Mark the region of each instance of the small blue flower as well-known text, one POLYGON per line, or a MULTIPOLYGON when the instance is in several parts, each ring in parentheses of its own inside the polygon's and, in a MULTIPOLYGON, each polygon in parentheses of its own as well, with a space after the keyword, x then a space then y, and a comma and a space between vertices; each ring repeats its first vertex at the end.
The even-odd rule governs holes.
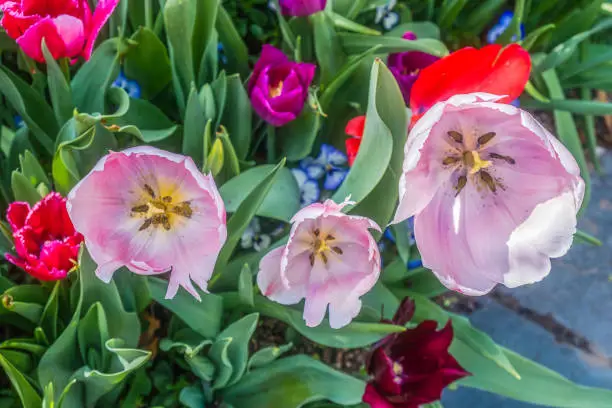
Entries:
POLYGON ((399 24, 400 18, 398 13, 392 11, 397 4, 397 0, 388 0, 387 4, 377 7, 376 10, 375 24, 378 24, 382 22, 382 25, 385 30, 388 31, 392 29, 399 24))
POLYGON ((410 269, 414 269, 419 268, 423 266, 421 259, 411 259, 413 260, 409 260, 407 264, 407 268, 410 270, 410 269))
POLYGON ((217 48, 219 58, 224 65, 227 64, 228 60, 226 55, 225 52, 223 44, 220 42, 219 41, 217 48))
POLYGON ((383 236, 393 243, 397 242, 396 241, 392 231, 391 228, 388 228, 384 230, 383 236))
MULTIPOLYGON (((513 18, 513 11, 505 11, 500 17, 498 21, 491 29, 487 34, 487 43, 491 44, 495 43, 499 37, 509 27, 511 22, 513 18)), ((521 35, 521 39, 525 38, 524 26, 522 23, 520 27, 521 35)), ((513 36, 511 41, 516 41, 516 36, 513 36)))
POLYGON ((124 75, 123 71, 121 71, 118 76, 112 84, 111 86, 121 88, 125 90, 128 95, 132 98, 140 99, 141 95, 141 89, 139 85, 136 81, 129 79, 124 75))
POLYGON ((327 144, 322 144, 319 156, 315 159, 308 157, 300 162, 300 168, 305 171, 309 178, 314 180, 318 180, 325 176, 324 185, 324 189, 332 191, 337 189, 344 180, 348 173, 347 162, 347 158, 345 154, 332 146, 327 144))
POLYGON ((261 228, 259 219, 255 216, 245 230, 241 238, 241 247, 245 249, 252 248, 256 251, 259 252, 269 247, 272 241, 270 235, 261 233, 261 228))
POLYGON ((298 168, 293 168, 292 172, 296 180, 300 190, 301 196, 301 203, 302 207, 309 205, 318 201, 320 197, 320 190, 318 182, 308 177, 307 173, 303 170, 298 168))
POLYGON ((13 119, 14 119, 14 123, 16 128, 18 129, 26 126, 25 123, 20 115, 15 115, 13 119))

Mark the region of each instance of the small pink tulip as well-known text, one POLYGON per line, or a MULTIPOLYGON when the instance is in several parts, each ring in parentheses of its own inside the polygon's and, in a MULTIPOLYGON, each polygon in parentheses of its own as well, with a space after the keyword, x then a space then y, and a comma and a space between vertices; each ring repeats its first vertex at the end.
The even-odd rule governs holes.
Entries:
POLYGON ((54 59, 65 58, 77 58, 82 55, 86 61, 91 55, 95 41, 100 31, 115 9, 120 0, 99 0, 93 15, 89 6, 88 0, 0 0, 0 9, 3 13, 3 17, 0 23, 10 37, 16 40, 19 45, 28 56, 40 62, 45 62, 40 42, 44 39, 54 59))
POLYGON ((98 265, 96 273, 101 280, 109 282, 117 269, 125 265, 132 272, 143 275, 153 275, 170 271, 169 284, 165 298, 174 298, 180 285, 199 300, 199 296, 192 284, 191 279, 205 292, 219 253, 226 239, 226 214, 223 202, 211 175, 203 175, 197 168, 191 158, 150 147, 142 146, 118 152, 112 152, 100 160, 93 169, 68 195, 67 209, 76 230, 83 234, 89 253, 98 265))
POLYGON ((550 259, 564 255, 571 245, 576 228, 576 216, 584 196, 584 184, 575 160, 566 148, 528 113, 510 105, 497 103, 501 96, 482 93, 453 96, 445 102, 437 103, 418 120, 408 136, 400 185, 400 202, 394 222, 399 222, 414 215, 415 237, 425 266, 431 269, 446 287, 471 295, 487 294, 497 283, 512 287, 540 281, 551 271, 550 259))
POLYGON ((264 295, 281 304, 295 304, 305 297, 304 318, 308 326, 313 327, 321 324, 329 304, 329 319, 331 328, 339 328, 348 324, 359 312, 361 308, 360 297, 369 291, 377 281, 380 271, 380 255, 376 242, 368 230, 373 229, 380 231, 379 225, 365 217, 347 215, 341 212, 344 206, 355 203, 347 201, 340 204, 328 200, 323 203, 315 203, 299 211, 292 219, 293 224, 287 245, 272 251, 261 260, 257 280, 258 285, 264 295))

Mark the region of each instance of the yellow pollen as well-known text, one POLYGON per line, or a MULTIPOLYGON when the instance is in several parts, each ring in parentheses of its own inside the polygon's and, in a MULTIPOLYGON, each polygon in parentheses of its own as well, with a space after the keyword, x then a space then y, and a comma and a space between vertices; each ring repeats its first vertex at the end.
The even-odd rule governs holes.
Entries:
POLYGON ((134 217, 140 217, 145 220, 138 230, 145 230, 151 227, 155 228, 159 226, 166 230, 172 229, 173 220, 178 216, 190 219, 193 214, 190 201, 185 201, 177 203, 173 202, 173 197, 169 195, 161 195, 156 194, 152 187, 146 184, 142 187, 146 194, 144 203, 141 202, 131 208, 131 215, 134 217))
POLYGON ((283 90, 284 83, 282 82, 284 81, 280 81, 274 86, 270 85, 269 88, 269 96, 273 98, 280 96, 283 90))
POLYGON ((330 242, 336 239, 332 234, 328 234, 323 238, 319 229, 315 229, 313 232, 314 236, 314 239, 311 244, 311 252, 309 257, 311 266, 314 266, 315 258, 320 257, 324 264, 327 264, 329 260, 329 254, 333 252, 338 255, 343 255, 343 250, 338 246, 330 245, 330 242))
POLYGON ((474 174, 481 170, 487 168, 493 164, 489 161, 481 159, 477 151, 467 151, 463 153, 463 159, 464 163, 469 169, 469 174, 474 174))
POLYGON ((403 372, 403 367, 397 362, 393 362, 393 371, 395 375, 401 375, 403 372))

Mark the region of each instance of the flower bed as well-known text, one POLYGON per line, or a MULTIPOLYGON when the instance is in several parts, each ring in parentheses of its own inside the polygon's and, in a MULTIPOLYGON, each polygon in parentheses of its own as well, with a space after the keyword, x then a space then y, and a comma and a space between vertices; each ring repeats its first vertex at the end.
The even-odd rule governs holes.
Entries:
POLYGON ((500 284, 510 288, 539 282, 551 272, 551 259, 563 256, 576 239, 598 244, 598 240, 576 229, 578 215, 590 199, 590 182, 586 156, 597 166, 594 116, 612 113, 609 103, 592 101, 592 89, 607 89, 608 44, 591 41, 612 25, 605 2, 579 2, 277 0, 225 1, 215 0, 0 0, 0 50, 0 206, 7 219, 1 222, 0 249, 7 261, 0 264, 0 365, 6 374, 0 399, 5 406, 50 407, 136 406, 257 408, 340 407, 440 407, 443 390, 469 386, 526 402, 558 407, 612 407, 612 391, 581 386, 499 345, 460 315, 439 306, 439 298, 450 290, 470 296, 484 296, 500 284), (555 133, 544 127, 526 109, 554 110, 555 133), (564 90, 579 89, 582 99, 566 99, 564 90))

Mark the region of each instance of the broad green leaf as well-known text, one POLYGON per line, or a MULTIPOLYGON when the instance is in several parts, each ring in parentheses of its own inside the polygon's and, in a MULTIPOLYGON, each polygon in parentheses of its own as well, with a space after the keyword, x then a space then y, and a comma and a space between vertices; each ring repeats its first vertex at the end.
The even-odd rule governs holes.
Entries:
POLYGON ((195 24, 190 43, 193 49, 194 67, 196 73, 201 72, 206 64, 206 52, 207 48, 213 49, 216 54, 217 50, 217 37, 214 32, 217 14, 221 0, 208 0, 206 1, 195 1, 196 5, 195 24), (209 47, 213 43, 211 47, 209 47))
POLYGON ((179 401, 188 408, 201 408, 206 406, 206 400, 204 395, 200 387, 196 385, 192 385, 182 389, 179 396, 179 401))
POLYGON ((43 38, 42 45, 42 50, 47 68, 47 80, 49 89, 49 93, 58 126, 61 126, 72 117, 73 109, 72 94, 71 89, 64 74, 60 68, 57 62, 52 56, 47 47, 43 38))
MULTIPOLYGON (((294 177, 290 170, 286 169, 279 169, 277 177, 261 205, 256 211, 256 215, 276 219, 283 221, 288 222, 300 208, 300 192, 294 177)), ((248 170, 242 173, 221 186, 220 193, 224 201, 227 213, 235 213, 239 207, 256 188, 269 174, 274 169, 274 165, 261 165, 248 170)))
POLYGON ((32 205, 36 204, 42 198, 40 193, 36 189, 25 176, 21 173, 17 171, 13 171, 11 178, 11 187, 16 201, 25 201, 32 205))
POLYGON ((227 239, 219 255, 215 269, 215 273, 220 273, 227 264, 242 235, 268 195, 278 177, 280 170, 284 168, 286 160, 284 158, 280 163, 267 172, 263 179, 258 183, 253 185, 254 187, 242 201, 237 205, 234 213, 227 223, 227 239))
MULTIPOLYGON (((133 45, 124 60, 124 69, 126 77, 135 79, 141 88, 142 98, 149 99, 154 97, 160 92, 172 81, 172 71, 166 47, 153 31, 146 27, 140 27, 130 39, 133 45)), ((154 115, 149 118, 154 119, 154 115)))
POLYGON ((438 40, 429 38, 419 39, 412 41, 408 41, 400 38, 387 35, 383 36, 370 36, 358 34, 339 33, 338 36, 345 51, 348 55, 362 53, 375 46, 380 46, 377 52, 383 54, 410 51, 420 51, 437 56, 442 57, 448 54, 448 51, 444 44, 438 40))
POLYGON ((105 105, 105 95, 107 90, 119 74, 120 44, 120 40, 115 37, 104 42, 98 46, 92 56, 77 72, 71 82, 71 86, 74 104, 79 112, 90 113, 103 113, 105 105))
POLYGON ((249 264, 245 264, 241 270, 238 282, 238 292, 241 302, 246 305, 253 307, 254 305, 254 294, 253 275, 248 265, 249 264))
POLYGON ((323 86, 327 86, 337 74, 345 63, 346 57, 342 48, 341 43, 335 30, 333 23, 327 14, 328 13, 321 12, 310 15, 310 21, 312 22, 314 31, 314 40, 315 52, 318 64, 320 68, 321 82, 323 86))
POLYGON ((52 292, 43 310, 40 320, 38 324, 42 329, 49 340, 54 342, 58 335, 58 324, 59 302, 59 294, 63 280, 58 280, 55 284, 52 292))
MULTIPOLYGON (((581 210, 587 207, 590 200, 591 185, 590 174, 576 125, 571 113, 555 110, 554 114, 556 131, 557 135, 562 143, 565 145, 575 158, 580 168, 581 176, 585 183, 585 192, 581 210)), ((557 75, 554 69, 543 73, 542 77, 548 88, 551 99, 564 99, 564 95, 557 75)), ((612 26, 612 18, 610 22, 612 26)))
POLYGON ((204 356, 197 355, 186 359, 193 373, 203 381, 209 382, 213 380, 216 369, 215 365, 209 358, 204 356))
POLYGON ((307 356, 299 355, 278 360, 261 368, 251 371, 237 384, 223 391, 223 399, 234 406, 242 408, 259 408, 263 407, 286 408, 298 408, 303 406, 307 403, 322 400, 329 400, 337 404, 352 405, 360 403, 365 387, 365 382, 335 370, 307 356))
POLYGON ((52 110, 42 96, 5 66, 0 66, 0 92, 9 104, 15 109, 43 149, 45 153, 53 154, 53 140, 58 130, 58 126, 52 110))
POLYGON ((223 6, 219 6, 216 27, 219 37, 220 42, 222 43, 228 60, 227 65, 229 74, 238 73, 243 78, 247 78, 250 73, 250 69, 248 64, 249 58, 248 49, 240 35, 236 29, 230 16, 223 6))
POLYGON ((0 365, 4 371, 20 400, 23 407, 39 407, 42 403, 42 399, 35 389, 28 381, 22 373, 15 368, 3 354, 3 350, 0 350, 0 365))
POLYGON ((404 23, 400 24, 384 35, 394 37, 400 38, 408 31, 413 32, 419 39, 423 39, 427 38, 439 40, 440 38, 440 31, 439 27, 435 24, 428 21, 422 22, 412 22, 404 23))
POLYGON ((171 121, 157 106, 143 99, 139 99, 129 98, 129 109, 123 115, 106 120, 109 125, 116 125, 120 129, 106 128, 114 132, 124 132, 132 135, 136 137, 144 143, 152 143, 161 141, 170 137, 176 133, 178 126, 171 121))
POLYGON ((192 157, 198 167, 202 167, 207 153, 204 148, 204 131, 206 126, 207 120, 213 118, 206 118, 204 108, 201 103, 196 88, 192 84, 190 91, 185 111, 184 122, 183 138, 182 153, 192 157))
POLYGON ((74 150, 84 150, 91 146, 96 132, 96 127, 93 126, 78 136, 76 130, 76 123, 74 118, 64 124, 58 136, 58 146, 52 161, 52 174, 54 183, 56 190, 65 195, 76 185, 82 176, 78 168, 77 158, 75 157, 74 150))
POLYGON ((282 355, 287 352, 293 347, 293 343, 289 343, 284 345, 278 346, 271 346, 260 349, 254 353, 249 360, 247 366, 247 370, 249 371, 255 368, 262 367, 278 359, 282 355))
POLYGON ((255 310, 266 316, 274 318, 283 321, 291 326, 304 336, 315 342, 325 346, 337 348, 355 348, 364 347, 372 344, 389 334, 404 331, 403 327, 388 324, 376 323, 365 323, 354 321, 348 325, 338 329, 332 329, 329 325, 328 319, 324 319, 320 325, 315 327, 308 327, 304 322, 302 311, 278 304, 260 295, 256 295, 255 300, 255 310))
POLYGON ((239 160, 244 160, 249 152, 252 132, 252 110, 250 100, 239 75, 231 75, 227 77, 227 93, 225 106, 221 118, 221 124, 227 128, 230 139, 236 151, 236 154, 239 160))
POLYGON ((378 31, 363 25, 357 23, 352 20, 345 17, 339 14, 329 11, 327 13, 336 28, 367 35, 380 35, 382 34, 378 31))
POLYGON ((28 150, 26 150, 23 155, 19 157, 21 173, 29 180, 32 185, 37 186, 41 183, 43 183, 48 187, 52 186, 51 185, 46 172, 40 164, 34 155, 28 150))
POLYGON ((547 33, 555 29, 557 27, 553 24, 548 24, 543 26, 542 26, 537 29, 529 34, 525 39, 520 41, 520 43, 525 50, 531 50, 540 38, 544 36, 547 33))
POLYGON ((194 297, 181 289, 173 299, 165 299, 168 282, 158 278, 148 277, 149 288, 153 299, 164 307, 172 312, 195 331, 206 338, 213 338, 219 333, 223 308, 223 301, 221 297, 213 294, 201 294, 202 301, 198 302, 194 297))
POLYGON ((579 44, 594 34, 612 27, 612 18, 608 18, 601 21, 590 29, 575 35, 565 42, 556 46, 546 57, 545 59, 535 66, 534 71, 537 72, 542 73, 556 67, 569 59, 576 50, 579 44))
POLYGON ((297 161, 302 159, 310 154, 317 135, 319 130, 320 122, 320 114, 314 109, 306 104, 298 118, 282 127, 276 129, 276 137, 278 138, 282 153, 290 161, 297 161))
POLYGON ((108 323, 105 311, 100 302, 97 302, 92 304, 79 323, 77 333, 77 337, 82 359, 90 368, 103 367, 105 364, 105 343, 109 340, 108 323))
MULTIPOLYGON (((464 23, 461 24, 461 28, 468 30, 476 35, 481 34, 485 27, 490 24, 493 16, 497 16, 501 8, 505 5, 506 1, 504 0, 484 0, 477 5, 467 17, 464 23)), ((416 34, 419 39, 420 37, 417 32, 416 34)))
MULTIPOLYGON (((215 114, 215 118, 210 119, 216 119, 214 125, 214 129, 217 129, 221 123, 222 114, 225 109, 226 105, 227 93, 228 79, 224 70, 210 83, 212 93, 214 98, 215 114)), ((215 55, 218 51, 215 42, 215 55)), ((233 105, 231 108, 234 109, 233 105)))
POLYGON ((439 14, 438 21, 438 26, 443 30, 449 30, 453 25, 456 21, 459 14, 466 5, 468 1, 466 0, 457 0, 453 1, 443 1, 439 14))
POLYGON ((248 350, 251 337, 256 329, 259 316, 256 312, 248 315, 233 323, 225 329, 218 335, 209 352, 209 356, 217 366, 213 388, 218 389, 228 387, 239 381, 246 369, 248 358, 248 350))

